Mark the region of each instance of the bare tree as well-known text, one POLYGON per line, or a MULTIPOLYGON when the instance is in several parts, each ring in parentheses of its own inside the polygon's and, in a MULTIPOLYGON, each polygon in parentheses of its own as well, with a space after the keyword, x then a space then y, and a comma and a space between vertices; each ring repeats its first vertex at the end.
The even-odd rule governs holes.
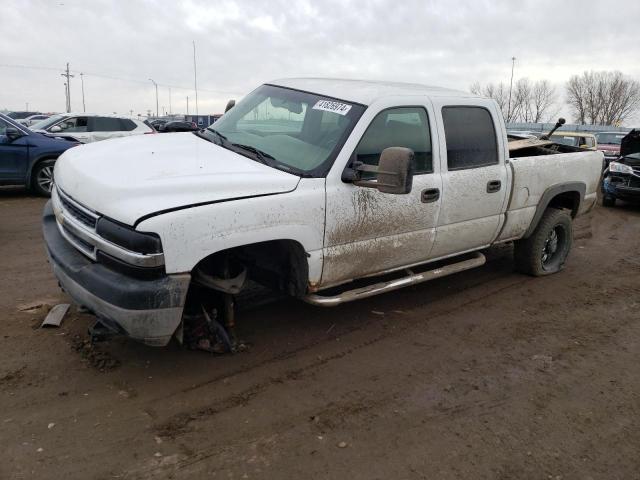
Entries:
POLYGON ((546 80, 542 80, 537 82, 533 85, 530 103, 532 110, 532 122, 537 123, 548 121, 550 117, 555 116, 558 110, 554 110, 551 114, 551 110, 556 104, 556 100, 557 100, 555 88, 546 80))
POLYGON ((496 100, 507 122, 519 121, 526 122, 540 122, 548 116, 551 108, 555 105, 556 99, 555 90, 547 80, 538 81, 533 83, 527 78, 522 78, 515 83, 511 97, 511 103, 509 107, 509 91, 506 85, 502 83, 496 84, 489 83, 483 87, 478 81, 469 87, 472 93, 488 97, 496 100))
POLYGON ((496 84, 490 83, 484 86, 477 82, 472 84, 470 88, 471 93, 482 96, 494 99, 498 104, 505 118, 507 117, 508 101, 509 92, 507 86, 501 82, 502 83, 496 84))
POLYGON ((527 78, 517 80, 512 96, 512 99, 510 111, 508 113, 507 121, 518 121, 531 122, 531 110, 530 103, 532 91, 531 84, 527 78))
POLYGON ((640 108, 640 82, 626 77, 620 71, 604 71, 596 72, 584 72, 581 76, 573 75, 566 84, 567 102, 572 109, 577 122, 582 123, 609 125, 618 125, 640 108))

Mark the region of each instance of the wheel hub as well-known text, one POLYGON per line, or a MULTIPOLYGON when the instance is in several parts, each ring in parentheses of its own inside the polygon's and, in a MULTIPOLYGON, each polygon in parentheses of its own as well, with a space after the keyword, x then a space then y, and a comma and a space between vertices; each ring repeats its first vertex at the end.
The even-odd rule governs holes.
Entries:
POLYGON ((549 233, 545 241, 542 251, 542 263, 547 264, 557 251, 558 247, 558 235, 555 227, 549 233))
POLYGON ((38 175, 36 180, 38 184, 43 190, 47 192, 51 192, 53 180, 53 166, 46 166, 39 171, 38 175))

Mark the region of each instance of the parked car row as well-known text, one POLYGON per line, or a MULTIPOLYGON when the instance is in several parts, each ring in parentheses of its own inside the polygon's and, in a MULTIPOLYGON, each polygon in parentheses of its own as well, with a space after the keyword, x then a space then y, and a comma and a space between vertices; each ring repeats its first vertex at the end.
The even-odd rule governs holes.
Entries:
POLYGON ((155 133, 155 129, 143 121, 114 115, 65 113, 53 116, 33 124, 30 128, 34 131, 85 143, 138 134, 148 134, 155 133))
POLYGON ((45 196, 50 195, 53 177, 53 169, 56 159, 64 152, 80 143, 76 141, 53 137, 32 131, 6 115, 0 114, 0 185, 25 185, 36 193, 45 196))
POLYGON ((17 120, 18 122, 19 123, 28 127, 32 126, 35 123, 48 119, 51 115, 49 114, 35 114, 22 119, 17 120))

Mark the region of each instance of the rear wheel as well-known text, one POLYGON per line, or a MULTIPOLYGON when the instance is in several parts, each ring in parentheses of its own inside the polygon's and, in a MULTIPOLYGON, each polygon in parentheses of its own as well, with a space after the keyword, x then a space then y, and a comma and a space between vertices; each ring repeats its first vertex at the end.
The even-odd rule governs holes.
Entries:
POLYGON ((610 195, 604 195, 602 199, 602 205, 605 207, 614 207, 616 202, 616 198, 610 195))
POLYGON ((44 160, 38 163, 34 168, 32 174, 32 189, 36 194, 47 197, 51 196, 51 191, 53 183, 53 175, 55 162, 54 158, 49 160, 44 160))
POLYGON ((572 245, 572 220, 570 214, 563 210, 549 208, 544 213, 538 225, 529 238, 515 242, 515 256, 516 268, 521 272, 536 276, 548 275, 560 271, 563 267, 572 245))

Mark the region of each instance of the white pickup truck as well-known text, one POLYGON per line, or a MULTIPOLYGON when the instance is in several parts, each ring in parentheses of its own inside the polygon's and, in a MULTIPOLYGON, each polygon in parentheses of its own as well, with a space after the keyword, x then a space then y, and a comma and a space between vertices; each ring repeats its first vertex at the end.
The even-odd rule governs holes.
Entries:
POLYGON ((515 264, 520 271, 537 276, 560 271, 572 244, 572 218, 594 207, 603 157, 601 152, 582 151, 540 140, 509 141, 500 111, 494 101, 458 91, 409 84, 323 79, 286 79, 259 86, 209 128, 196 132, 131 137, 67 150, 56 163, 53 195, 44 212, 43 228, 51 265, 63 289, 78 303, 93 311, 103 327, 159 347, 205 323, 213 336, 233 345, 233 300, 250 280, 319 306, 332 306, 479 266, 486 260, 480 251, 496 243, 515 242, 515 264))

